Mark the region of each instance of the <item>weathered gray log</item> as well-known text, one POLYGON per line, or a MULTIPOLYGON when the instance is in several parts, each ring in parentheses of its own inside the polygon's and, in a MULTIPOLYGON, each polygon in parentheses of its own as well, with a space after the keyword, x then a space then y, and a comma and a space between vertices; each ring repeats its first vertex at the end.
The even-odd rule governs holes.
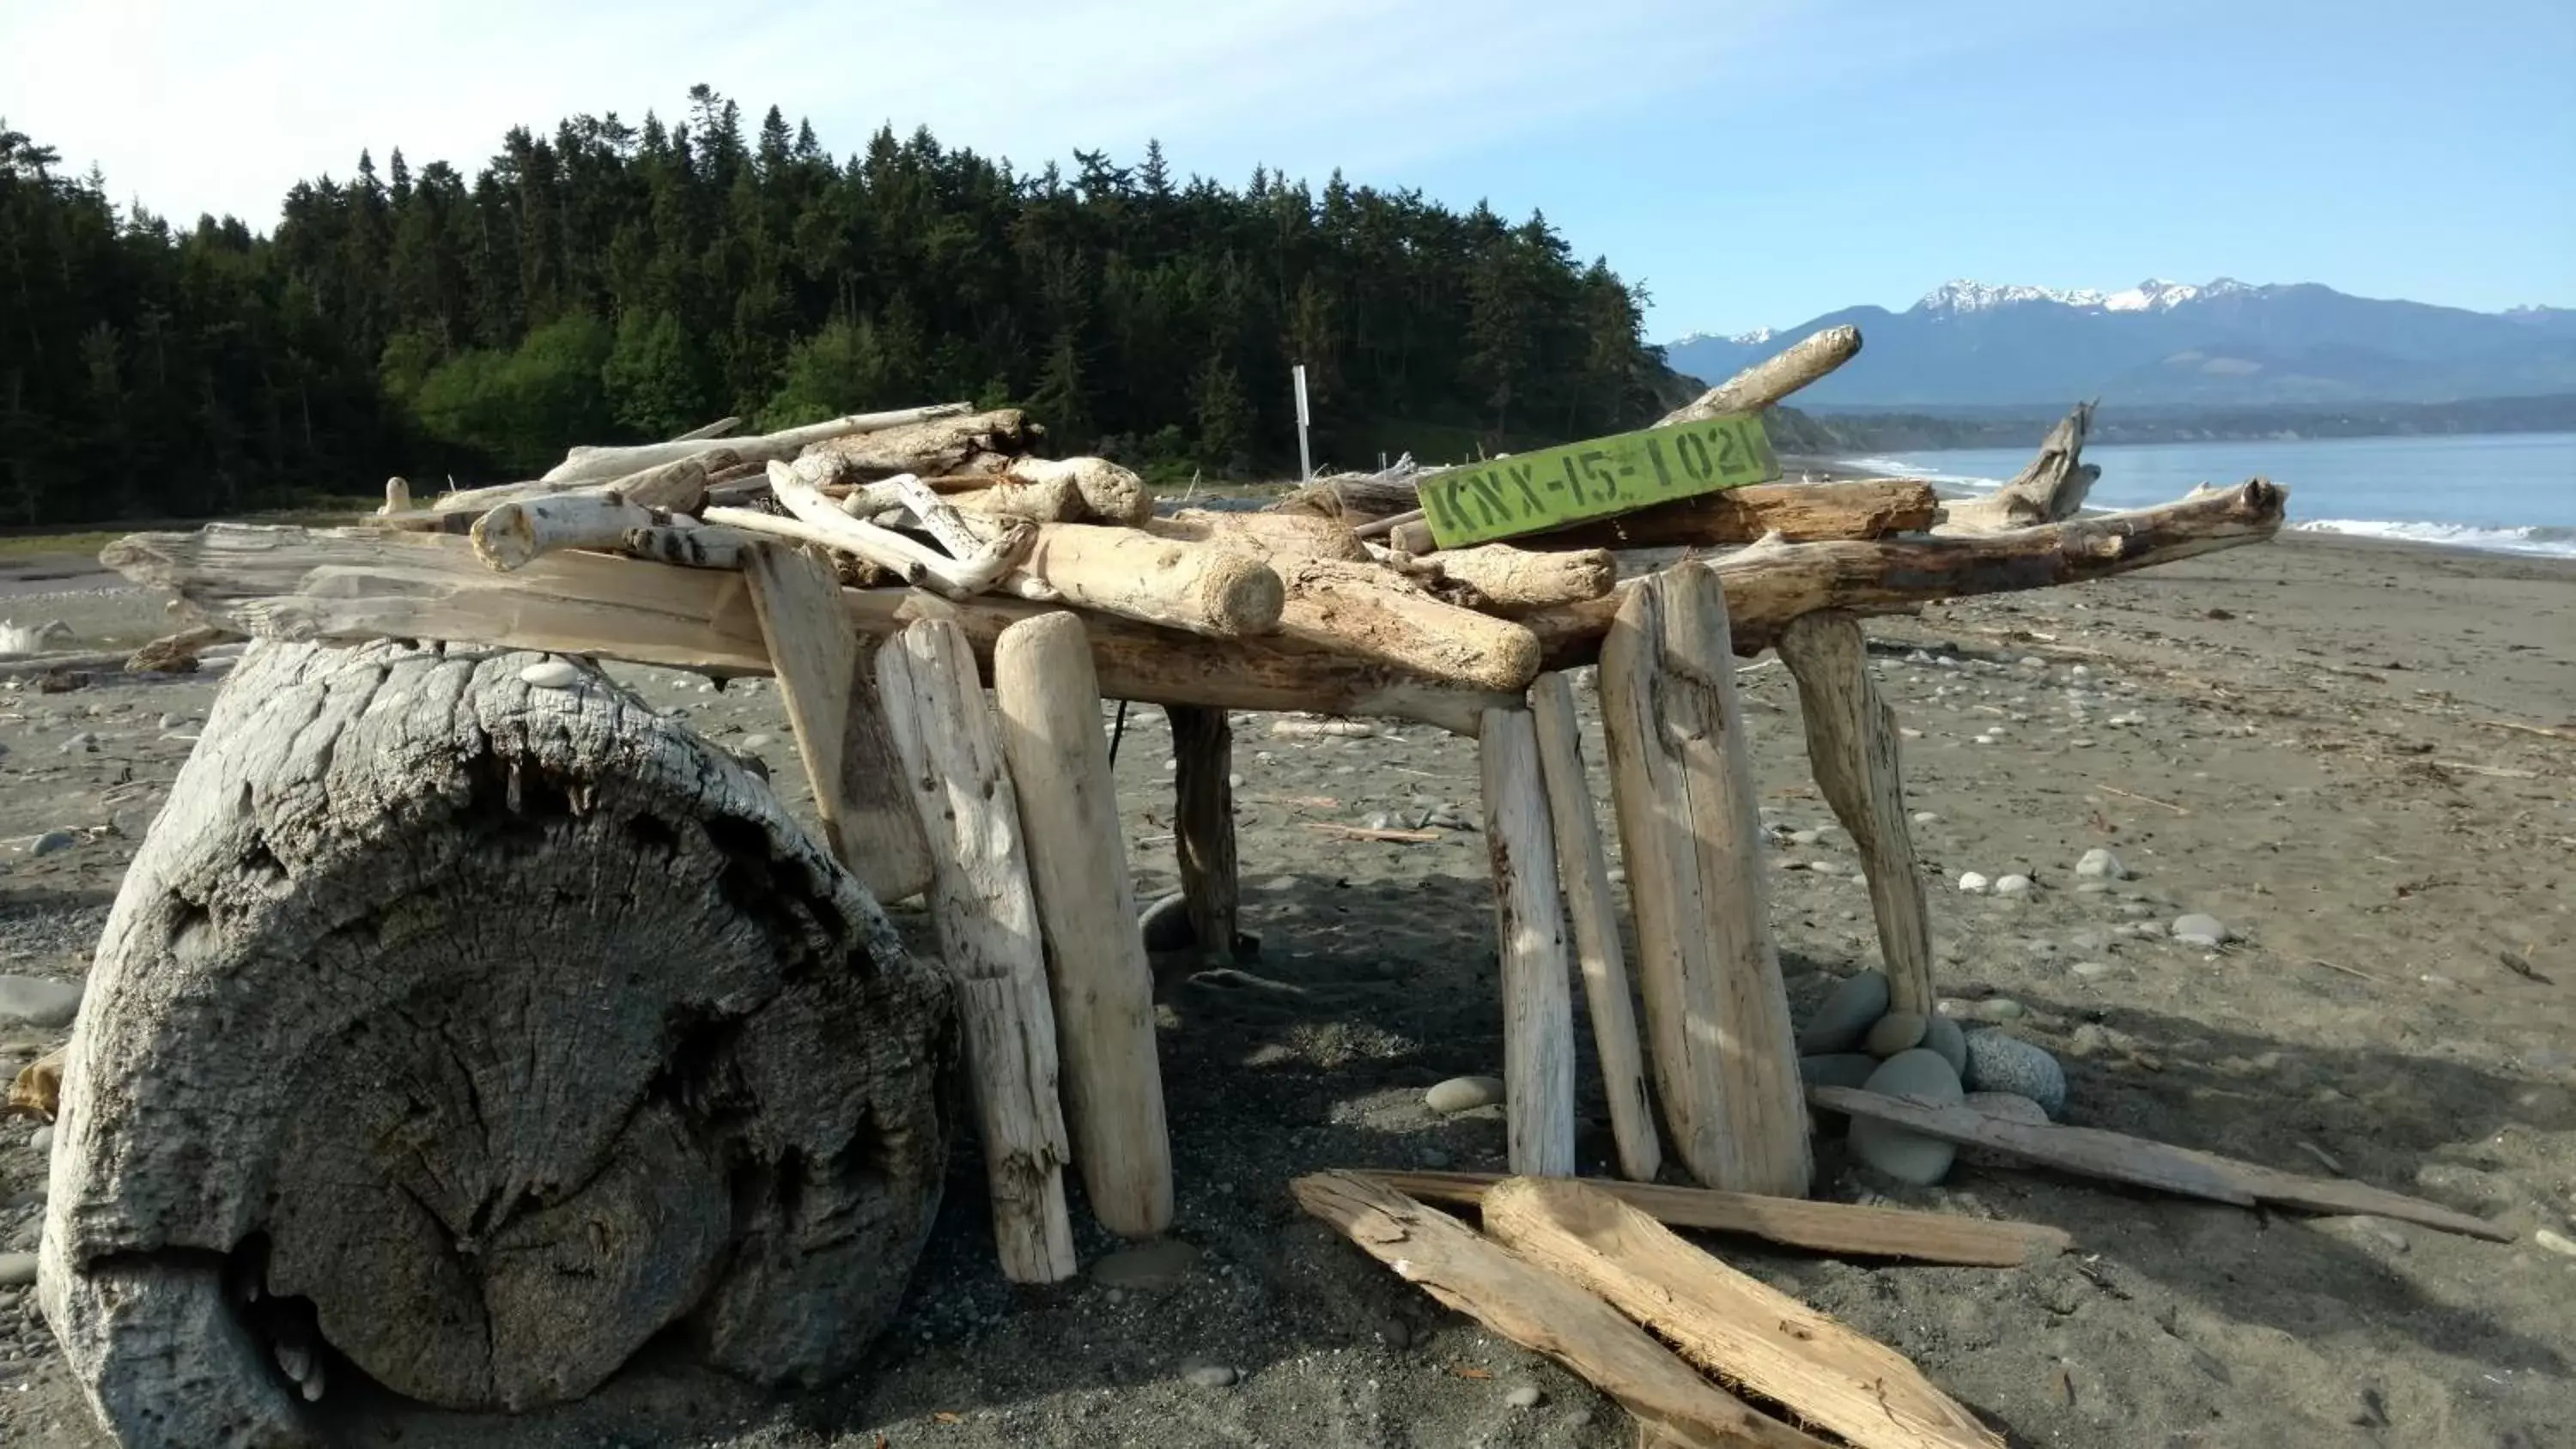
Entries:
POLYGON ((1231 781, 1233 736, 1227 710, 1167 704, 1165 709, 1174 751, 1176 856, 1193 937, 1202 953, 1229 960, 1236 948, 1239 894, 1236 832, 1231 781))
POLYGON ((321 1340, 393 1392, 443 1406, 516 1409, 582 1396, 666 1329, 720 1368, 769 1383, 847 1374, 896 1305, 935 1210, 950 1132, 935 1085, 955 1040, 948 983, 907 954, 875 904, 737 763, 592 674, 551 689, 521 679, 544 655, 375 643, 347 650, 262 643, 247 652, 129 870, 100 946, 64 1080, 38 1290, 72 1372, 109 1429, 130 1445, 269 1446, 317 1441, 232 1283, 256 1282, 263 1300, 309 1299, 321 1340))
POLYGON ((1754 412, 1770 406, 1837 369, 1861 350, 1862 338, 1856 327, 1842 326, 1817 332, 1712 388, 1693 401, 1665 415, 1654 426, 1665 427, 1733 413, 1754 412))
POLYGON ((1493 878, 1503 1007, 1508 1162, 1514 1174, 1568 1177, 1575 1172, 1574 1049, 1570 991, 1572 967, 1560 898, 1556 857, 1533 719, 1527 710, 1491 710, 1481 723, 1479 746, 1485 835, 1493 878))

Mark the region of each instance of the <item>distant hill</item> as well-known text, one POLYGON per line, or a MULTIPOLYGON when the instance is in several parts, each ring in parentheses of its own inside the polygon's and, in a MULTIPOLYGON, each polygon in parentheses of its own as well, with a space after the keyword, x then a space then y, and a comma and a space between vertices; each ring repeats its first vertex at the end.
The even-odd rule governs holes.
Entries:
POLYGON ((1792 327, 1735 337, 1689 336, 1667 345, 1669 365, 1684 374, 1720 379, 1817 330, 1850 323, 1864 333, 1863 354, 1798 397, 1801 407, 1828 412, 1848 408, 2062 407, 2076 398, 2101 397, 2108 406, 2327 407, 2356 403, 2430 403, 2576 392, 2576 308, 2525 307, 2498 314, 2348 295, 2318 284, 2251 285, 2223 278, 2200 286, 2153 280, 2114 294, 1951 281, 1900 313, 1869 305, 1840 310, 1792 327))

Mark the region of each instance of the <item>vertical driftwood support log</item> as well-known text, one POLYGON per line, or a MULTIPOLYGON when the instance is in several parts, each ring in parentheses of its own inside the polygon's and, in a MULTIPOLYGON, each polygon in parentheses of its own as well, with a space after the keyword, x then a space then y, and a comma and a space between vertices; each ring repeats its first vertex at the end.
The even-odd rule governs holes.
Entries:
POLYGON ((996 1241, 1004 1274, 1016 1282, 1053 1282, 1077 1269, 1061 1172, 1069 1156, 1059 1101, 1055 1021, 1048 996, 1036 909, 1026 871, 1017 805, 966 637, 951 620, 914 622, 879 651, 878 671, 894 737, 932 845, 930 904, 942 954, 959 982, 960 1017, 991 1193, 996 1241))
POLYGON ((1615 806, 1638 931, 1644 1006, 1662 1105, 1678 1151, 1694 1175, 1708 1187, 1803 1197, 1812 1169, 1792 1028, 1769 921, 1752 778, 1738 699, 1725 596, 1718 580, 1705 570, 1682 569, 1650 577, 1623 601, 1602 648, 1599 676, 1615 806))
POLYGON ((1820 790, 1862 855, 1894 1011, 1929 1014, 1935 1005, 1927 899, 1913 846, 1903 797, 1896 718, 1869 676, 1862 630, 1852 615, 1822 610, 1791 621, 1776 646, 1797 682, 1811 767, 1820 790))
POLYGON ((1492 868, 1505 1021, 1505 1069, 1508 1158, 1512 1173, 1531 1176, 1571 1176, 1574 1172, 1574 1067, 1568 954, 1559 897, 1556 862, 1533 722, 1526 710, 1487 709, 1482 717, 1479 741, 1486 836, 1492 868))
POLYGON ((1563 887, 1611 1115, 1622 1175, 1636 1181, 1653 1181, 1661 1167, 1661 1147, 1648 1090, 1636 1018, 1603 847, 1584 770, 1571 689, 1562 673, 1542 674, 1530 691, 1538 745, 1563 887))
POLYGON ((1220 708, 1165 706, 1176 759, 1176 853, 1193 936, 1201 952, 1229 958, 1236 952, 1239 890, 1235 824, 1231 782, 1232 735, 1228 711, 1220 708))
POLYGON ((1173 1210, 1171 1161, 1156 1043, 1151 971, 1145 958, 1100 714, 1100 699, 1086 631, 1074 614, 1054 612, 1005 628, 993 649, 993 683, 1003 747, 1019 804, 1050 975, 1064 1075, 1064 1106, 1089 1202, 1102 1225, 1126 1237, 1152 1237, 1170 1228, 1173 1210))
POLYGON ((821 556, 793 545, 764 542, 748 550, 742 565, 828 843, 837 859, 883 904, 921 893, 932 880, 929 842, 905 782, 878 690, 872 647, 849 628, 833 569, 821 556))

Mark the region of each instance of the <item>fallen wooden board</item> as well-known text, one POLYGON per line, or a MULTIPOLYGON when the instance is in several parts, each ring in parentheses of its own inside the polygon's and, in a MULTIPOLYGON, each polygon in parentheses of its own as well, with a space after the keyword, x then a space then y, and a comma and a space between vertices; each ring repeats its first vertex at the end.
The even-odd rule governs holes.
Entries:
MULTIPOLYGON (((1578 1179, 1669 1225, 1740 1234, 1816 1252, 1963 1266, 2014 1267, 2070 1249, 2072 1238, 2060 1229, 2015 1221, 1974 1219, 1895 1208, 1866 1206, 1603 1179, 1578 1179)), ((1365 1173, 1398 1191, 1425 1200, 1474 1206, 1503 1178, 1500 1174, 1414 1171, 1365 1173)))
POLYGON ((2319 1213, 2375 1215, 2500 1242, 2514 1241, 2512 1230, 2438 1205, 2357 1183, 2317 1179, 2101 1129, 2031 1124, 1993 1116, 1965 1106, 1936 1106, 1856 1089, 1818 1086, 1807 1091, 1814 1106, 1888 1122, 1946 1141, 1989 1149, 2067 1172, 2249 1207, 2258 1203, 2319 1213))
POLYGON ((1793 1298, 1731 1268, 1614 1197, 1579 1183, 1520 1177, 1496 1185, 1483 1204, 1484 1231, 1531 1262, 1565 1276, 1605 1299, 1695 1365, 1790 1411, 1800 1421, 1828 1428, 1862 1449, 2004 1449, 2005 1441, 1931 1383, 1906 1357, 1793 1298))
POLYGON ((1821 1441, 1762 1414, 1708 1381, 1618 1312, 1567 1279, 1540 1269, 1447 1216, 1364 1176, 1325 1172, 1296 1179, 1291 1188, 1301 1207, 1444 1304, 1474 1317, 1492 1331, 1562 1364, 1621 1402, 1637 1419, 1665 1434, 1668 1442, 1691 1446, 1749 1445, 1825 1449, 1821 1441))

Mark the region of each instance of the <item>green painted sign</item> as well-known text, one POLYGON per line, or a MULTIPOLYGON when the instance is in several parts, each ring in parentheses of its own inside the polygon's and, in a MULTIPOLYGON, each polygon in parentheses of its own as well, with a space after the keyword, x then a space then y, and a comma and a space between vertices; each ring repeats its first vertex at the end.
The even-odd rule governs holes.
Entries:
POLYGON ((1757 415, 1736 414, 1570 444, 1444 471, 1419 481, 1418 493, 1434 542, 1445 548, 1510 537, 1643 508, 1674 499, 1779 479, 1781 470, 1757 415))

